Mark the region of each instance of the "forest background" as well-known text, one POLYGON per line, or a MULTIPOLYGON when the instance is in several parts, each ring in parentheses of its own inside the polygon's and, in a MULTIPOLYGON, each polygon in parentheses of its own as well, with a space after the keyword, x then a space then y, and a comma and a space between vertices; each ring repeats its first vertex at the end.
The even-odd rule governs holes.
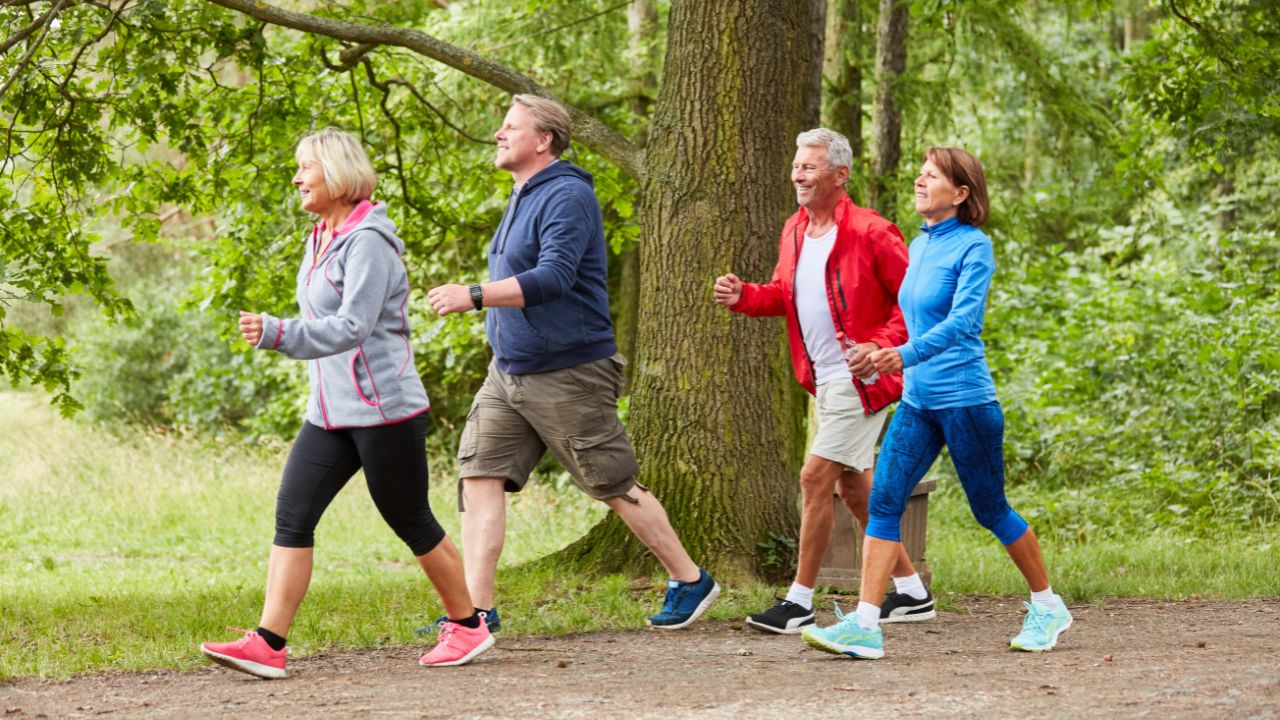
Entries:
MULTIPOLYGON (((725 270, 766 280, 782 219, 794 209, 785 181, 795 130, 821 122, 856 141, 851 196, 897 222, 908 240, 917 233, 910 186, 925 148, 938 144, 969 148, 986 163, 999 271, 988 303, 984 340, 1007 418, 1006 457, 1011 493, 1050 547, 1082 550, 1081 569, 1111 580, 1079 583, 1078 595, 1125 593, 1125 548, 1212 548, 1208 563, 1250 557, 1244 576, 1207 590, 1280 595, 1276 582, 1253 571, 1277 558, 1280 475, 1280 243, 1280 8, 1274 0, 1040 2, 1025 0, 744 3, 778 10, 760 39, 775 54, 823 50, 810 78, 774 116, 727 102, 702 108, 707 127, 679 126, 661 105, 690 74, 680 49, 709 26, 733 29, 730 3, 586 0, 343 2, 318 1, 277 5, 342 24, 417 30, 523 73, 591 119, 567 157, 594 173, 611 247, 611 294, 620 342, 635 362, 623 417, 639 422, 637 445, 649 474, 666 465, 694 468, 653 482, 700 555, 752 577, 787 568, 796 527, 794 476, 803 446, 803 398, 786 374, 781 323, 742 323, 710 306, 711 279, 725 270), (670 166, 710 164, 721 192, 770 198, 753 221, 682 234, 664 213, 655 184, 670 134, 716 132, 719 125, 767 128, 777 147, 733 153, 676 157, 670 166), (778 408, 777 477, 741 538, 711 534, 695 499, 728 496, 717 463, 733 453, 735 389, 712 378, 753 373, 755 407, 778 408), (699 246, 705 282, 657 283, 668 236, 699 246), (671 352, 709 356, 693 375, 667 378, 660 362, 671 352), (724 450, 681 442, 706 430, 724 450), (686 303, 672 315, 657 309, 674 292, 686 303), (689 397, 678 420, 664 401, 689 397)), ((360 133, 381 174, 377 196, 389 203, 407 246, 417 364, 433 400, 430 445, 436 477, 450 477, 457 435, 490 356, 476 315, 435 318, 423 299, 429 286, 484 277, 485 247, 503 209, 510 176, 493 168, 491 134, 509 103, 509 92, 430 60, 418 50, 289 29, 244 9, 258 3, 10 1, 2 2, 0 213, 0 367, 16 388, 37 388, 68 418, 58 438, 150 438, 196 459, 249 455, 270 466, 296 430, 306 390, 300 365, 233 338, 239 308, 290 315, 299 239, 310 225, 289 184, 297 138, 329 124, 360 133)), ((20 481, 12 452, 0 496, 0 566, 15 574, 74 565, 75 551, 58 552, 65 528, 45 520, 50 489, 20 481)), ((548 541, 547 552, 571 541, 599 518, 550 460, 540 467, 550 500, 582 520, 548 541)), ((941 462, 937 520, 963 525, 963 500, 941 462)), ((590 552, 581 541, 560 557, 610 570, 650 567, 590 552)), ((88 487, 71 483, 58 492, 115 494, 121 487, 103 470, 88 487)), ((1003 576, 977 574, 953 589, 1004 593, 1003 576)), ((987 540, 936 535, 939 551, 961 556, 987 540)), ((181 539, 115 554, 175 554, 181 539)), ((1138 593, 1184 595, 1195 590, 1157 582, 1138 593)), ((7 673, 40 668, 20 659, 7 673)), ((616 531, 603 524, 590 545, 616 531)))

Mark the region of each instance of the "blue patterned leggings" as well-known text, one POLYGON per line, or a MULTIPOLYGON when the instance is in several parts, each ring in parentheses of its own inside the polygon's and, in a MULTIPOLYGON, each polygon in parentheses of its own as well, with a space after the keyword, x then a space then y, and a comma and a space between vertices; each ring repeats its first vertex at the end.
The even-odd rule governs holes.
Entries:
POLYGON ((879 454, 870 501, 867 535, 888 541, 900 541, 900 521, 913 490, 932 465, 944 444, 948 447, 955 468, 975 518, 1005 545, 1015 542, 1026 532, 1029 524, 1008 505, 1004 491, 1003 442, 1004 418, 998 401, 974 406, 929 410, 923 410, 902 402, 895 413, 879 454))

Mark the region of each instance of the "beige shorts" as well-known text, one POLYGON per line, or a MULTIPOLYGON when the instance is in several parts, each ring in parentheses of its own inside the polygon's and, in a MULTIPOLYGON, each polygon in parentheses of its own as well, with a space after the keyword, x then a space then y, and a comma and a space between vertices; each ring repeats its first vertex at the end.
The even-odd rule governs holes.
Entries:
POLYGON ((617 402, 624 383, 622 369, 626 361, 620 354, 562 370, 514 376, 501 371, 491 362, 486 380, 473 401, 459 444, 459 510, 465 511, 462 502, 462 481, 467 478, 502 478, 507 492, 520 492, 530 474, 548 448, 572 477, 576 485, 591 497, 600 500, 626 496, 636 484, 635 478, 639 470, 636 457, 617 414, 617 402))
POLYGON ((851 379, 840 378, 825 383, 817 387, 816 404, 818 430, 808 453, 840 464, 859 473, 874 466, 875 446, 885 422, 888 412, 880 412, 873 415, 865 414, 859 397, 851 379))

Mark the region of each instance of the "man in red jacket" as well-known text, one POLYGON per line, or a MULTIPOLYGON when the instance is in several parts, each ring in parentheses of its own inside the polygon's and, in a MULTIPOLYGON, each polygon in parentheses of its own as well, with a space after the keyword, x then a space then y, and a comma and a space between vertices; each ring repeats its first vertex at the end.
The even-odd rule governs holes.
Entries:
MULTIPOLYGON (((882 410, 901 396, 902 374, 876 376, 866 357, 877 348, 901 346, 908 334, 897 302, 898 290, 908 263, 907 247, 896 226, 870 210, 855 206, 845 192, 853 156, 848 140, 837 132, 820 128, 799 134, 791 175, 800 208, 785 224, 780 241, 779 258, 770 283, 744 283, 731 273, 715 279, 715 301, 734 311, 757 317, 785 315, 796 380, 816 398, 818 429, 800 476, 803 504, 797 573, 789 591, 774 607, 746 619, 747 624, 764 631, 796 635, 813 621, 813 589, 833 526, 832 492, 837 492, 862 527, 866 526, 876 444, 887 414, 882 410)), ((925 620, 935 616, 934 602, 903 549, 894 570, 895 590, 882 603, 883 622, 925 620)))

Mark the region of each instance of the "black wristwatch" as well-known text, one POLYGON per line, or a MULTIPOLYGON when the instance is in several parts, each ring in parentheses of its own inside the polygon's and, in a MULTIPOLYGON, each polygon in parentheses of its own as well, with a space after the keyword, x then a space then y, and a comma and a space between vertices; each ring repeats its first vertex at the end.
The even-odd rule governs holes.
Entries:
POLYGON ((477 284, 473 284, 469 286, 470 296, 475 310, 480 311, 483 307, 483 297, 481 285, 477 284))

